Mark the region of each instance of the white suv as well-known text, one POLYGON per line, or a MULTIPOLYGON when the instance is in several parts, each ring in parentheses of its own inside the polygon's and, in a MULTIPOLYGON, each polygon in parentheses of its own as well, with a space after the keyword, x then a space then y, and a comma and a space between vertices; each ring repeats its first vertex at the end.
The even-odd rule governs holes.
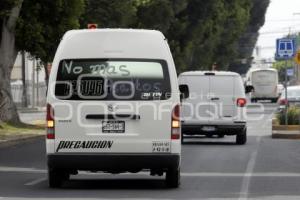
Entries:
POLYGON ((98 29, 94 30, 72 30, 65 34, 57 50, 52 66, 49 82, 49 88, 47 98, 47 137, 46 142, 47 150, 49 183, 50 187, 60 187, 63 181, 68 179, 71 174, 76 174, 80 170, 108 172, 106 173, 138 172, 142 170, 149 170, 151 175, 162 175, 166 171, 166 184, 171 187, 178 187, 180 178, 180 165, 181 145, 180 140, 181 130, 179 116, 180 99, 176 71, 170 50, 165 38, 161 32, 151 30, 98 29))

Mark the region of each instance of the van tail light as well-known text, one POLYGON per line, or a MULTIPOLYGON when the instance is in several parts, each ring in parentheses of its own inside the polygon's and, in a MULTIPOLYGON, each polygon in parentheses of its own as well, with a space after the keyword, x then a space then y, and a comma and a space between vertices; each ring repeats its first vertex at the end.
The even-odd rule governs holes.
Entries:
POLYGON ((178 104, 173 108, 172 112, 171 129, 171 138, 172 140, 176 140, 180 139, 181 132, 180 125, 181 125, 180 120, 180 105, 178 104))
POLYGON ((244 107, 245 106, 247 102, 245 98, 238 98, 237 101, 237 106, 240 107, 244 107))
POLYGON ((46 116, 47 126, 47 139, 55 139, 55 128, 54 115, 54 111, 51 105, 49 104, 47 104, 47 112, 46 116))
POLYGON ((288 100, 286 99, 280 99, 279 102, 280 105, 287 105, 288 104, 288 100))

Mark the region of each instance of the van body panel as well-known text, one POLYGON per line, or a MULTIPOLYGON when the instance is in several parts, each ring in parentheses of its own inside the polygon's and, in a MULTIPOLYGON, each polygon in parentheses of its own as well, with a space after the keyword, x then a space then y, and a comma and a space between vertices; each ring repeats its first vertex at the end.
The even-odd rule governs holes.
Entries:
MULTIPOLYGON (((168 45, 163 34, 157 31, 147 30, 115 29, 97 29, 95 30, 76 30, 68 31, 64 36, 58 48, 53 62, 49 80, 49 86, 47 98, 47 103, 54 108, 55 139, 46 139, 47 153, 55 164, 55 155, 73 156, 78 155, 82 156, 91 154, 98 155, 99 160, 102 155, 130 155, 134 154, 147 155, 171 155, 176 154, 180 164, 181 145, 180 140, 171 140, 172 109, 180 103, 177 76, 173 59, 168 45), (168 76, 169 86, 168 97, 159 100, 154 98, 155 92, 148 92, 154 99, 135 99, 135 96, 122 99, 100 99, 101 94, 98 99, 83 99, 75 92, 77 96, 64 99, 57 95, 59 79, 64 77, 68 81, 65 75, 59 76, 61 63, 66 61, 66 70, 70 70, 74 74, 78 72, 79 76, 85 73, 97 77, 87 70, 86 64, 80 65, 80 61, 93 62, 103 62, 110 63, 123 61, 134 67, 129 69, 138 69, 134 65, 134 61, 141 62, 165 62, 163 74, 168 76), (78 64, 69 68, 71 62, 78 64)), ((100 88, 108 86, 106 90, 101 88, 108 96, 115 92, 119 89, 113 85, 109 85, 115 77, 111 75, 110 80, 108 75, 101 75, 104 81, 100 88)), ((147 75, 151 74, 151 68, 144 68, 144 70, 137 70, 126 82, 132 82, 136 77, 145 76, 146 81, 151 80, 147 75)), ((69 91, 73 91, 72 87, 79 84, 77 76, 77 81, 74 85, 67 83, 60 83, 69 91)), ((132 90, 138 90, 134 82, 133 85, 132 90)), ((165 76, 157 79, 166 80, 165 76)), ((143 90, 146 98, 148 93, 143 90)), ((121 165, 123 163, 109 163, 121 165)), ((141 159, 139 156, 135 162, 141 159)), ((157 167, 161 166, 157 162, 157 167)))
POLYGON ((183 100, 182 114, 183 118, 183 131, 186 130, 192 133, 201 133, 205 126, 210 126, 215 127, 215 131, 223 134, 224 131, 227 134, 236 134, 242 131, 245 127, 246 122, 244 114, 245 107, 237 107, 237 99, 241 98, 245 99, 245 92, 242 79, 238 74, 231 72, 216 72, 194 71, 189 72, 185 72, 179 75, 179 84, 187 84, 189 88, 190 97, 183 100), (196 110, 199 103, 209 105, 205 110, 199 110, 204 118, 195 117, 191 118, 187 118, 189 113, 185 110, 192 107, 196 110), (194 95, 197 98, 193 98, 193 93, 198 94, 200 90, 205 98, 199 98, 200 95, 194 95), (233 129, 234 131, 230 133, 233 129), (184 105, 186 104, 191 106, 184 105))

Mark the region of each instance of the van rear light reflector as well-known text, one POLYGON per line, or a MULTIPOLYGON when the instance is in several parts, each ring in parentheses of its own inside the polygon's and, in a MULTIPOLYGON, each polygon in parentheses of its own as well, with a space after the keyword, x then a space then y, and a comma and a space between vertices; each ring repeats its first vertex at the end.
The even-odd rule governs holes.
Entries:
POLYGON ((176 120, 173 120, 172 123, 172 128, 180 128, 180 122, 176 120))
POLYGON ((245 106, 247 101, 246 100, 245 98, 238 98, 237 101, 237 106, 240 107, 244 107, 245 106))
POLYGON ((48 120, 47 123, 47 127, 49 128, 53 128, 54 126, 54 121, 52 120, 48 120))
POLYGON ((46 116, 47 124, 47 139, 55 139, 55 128, 54 115, 54 111, 51 105, 49 104, 47 104, 47 112, 46 116))
POLYGON ((48 131, 47 135, 47 139, 55 139, 55 134, 50 134, 48 131))
POLYGON ((180 125, 180 106, 179 104, 177 105, 173 108, 172 114, 171 125, 171 138, 172 140, 176 140, 180 139, 181 132, 180 125))

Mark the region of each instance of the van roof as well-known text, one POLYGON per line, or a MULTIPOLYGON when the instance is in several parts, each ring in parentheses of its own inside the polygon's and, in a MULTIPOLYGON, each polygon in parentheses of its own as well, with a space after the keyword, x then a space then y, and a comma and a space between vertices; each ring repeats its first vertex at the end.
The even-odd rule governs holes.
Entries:
POLYGON ((254 68, 249 70, 250 72, 261 71, 270 71, 277 72, 277 70, 273 68, 254 68))
POLYGON ((57 55, 59 59, 90 58, 140 58, 159 59, 163 59, 170 55, 168 50, 167 52, 167 46, 164 41, 165 39, 164 35, 160 32, 155 30, 127 29, 83 29, 79 30, 71 30, 65 33, 57 51, 57 55))
POLYGON ((187 76, 204 75, 208 73, 214 73, 214 75, 219 76, 217 75, 224 76, 239 76, 239 74, 235 72, 227 71, 186 71, 188 72, 184 72, 179 75, 182 76, 187 76))

